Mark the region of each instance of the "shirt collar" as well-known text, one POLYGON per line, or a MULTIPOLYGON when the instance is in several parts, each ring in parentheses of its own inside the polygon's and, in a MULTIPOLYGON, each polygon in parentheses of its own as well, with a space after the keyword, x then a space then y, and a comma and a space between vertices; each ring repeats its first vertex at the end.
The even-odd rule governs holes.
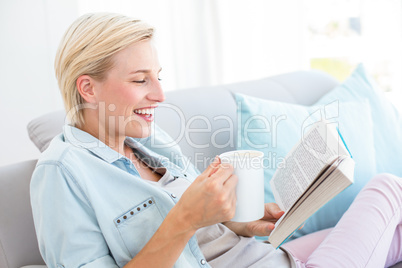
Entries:
POLYGON ((144 145, 145 142, 144 139, 133 138, 131 137, 126 137, 125 141, 126 145, 127 145, 133 149, 140 154, 140 159, 144 161, 145 160, 149 159, 150 160, 149 164, 153 165, 157 162, 161 162, 163 164, 169 161, 167 157, 158 154, 153 151, 145 146, 144 145))
MULTIPOLYGON (((121 158, 127 158, 111 148, 95 137, 90 134, 75 127, 70 125, 63 125, 63 133, 65 140, 75 146, 87 149, 88 150, 102 159, 109 163, 113 163, 121 158)), ((143 154, 147 156, 156 158, 163 163, 167 162, 167 158, 156 154, 151 151, 144 146, 141 142, 136 139, 130 137, 126 137, 125 143, 132 148, 134 148, 143 154)))
POLYGON ((63 133, 65 140, 74 146, 84 148, 88 150, 102 159, 109 163, 111 163, 125 156, 112 149, 108 146, 95 137, 90 134, 75 127, 70 125, 63 125, 63 133))

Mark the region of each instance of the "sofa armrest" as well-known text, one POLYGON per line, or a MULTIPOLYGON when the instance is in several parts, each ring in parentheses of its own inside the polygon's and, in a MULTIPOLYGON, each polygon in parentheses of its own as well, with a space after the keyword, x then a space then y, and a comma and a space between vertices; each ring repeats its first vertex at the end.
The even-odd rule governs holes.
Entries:
POLYGON ((15 268, 27 265, 43 265, 44 262, 39 252, 36 234, 34 227, 30 201, 30 196, 29 192, 31 176, 36 164, 37 160, 31 160, 6 166, 0 167, 0 267, 9 268, 15 268))

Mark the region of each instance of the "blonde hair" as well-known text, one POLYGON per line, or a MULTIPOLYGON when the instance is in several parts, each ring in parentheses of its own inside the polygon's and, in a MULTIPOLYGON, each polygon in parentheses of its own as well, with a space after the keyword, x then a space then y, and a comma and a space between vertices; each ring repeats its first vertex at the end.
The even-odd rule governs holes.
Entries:
POLYGON ((77 90, 76 83, 77 79, 82 75, 88 75, 101 82, 106 76, 107 71, 113 67, 113 62, 112 58, 114 54, 132 44, 145 40, 151 39, 153 35, 154 29, 141 21, 118 14, 108 13, 90 13, 79 17, 69 28, 64 35, 58 49, 55 60, 55 71, 59 86, 63 99, 68 119, 73 126, 85 124, 81 107, 85 102, 77 90))

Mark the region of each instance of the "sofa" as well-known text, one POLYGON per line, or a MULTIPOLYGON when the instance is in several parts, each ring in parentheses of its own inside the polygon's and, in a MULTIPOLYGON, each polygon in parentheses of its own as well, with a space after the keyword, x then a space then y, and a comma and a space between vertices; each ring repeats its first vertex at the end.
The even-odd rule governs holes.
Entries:
MULTIPOLYGON (((237 128, 236 104, 233 93, 241 93, 265 99, 305 105, 310 105, 339 84, 339 82, 325 72, 314 71, 301 71, 289 73, 252 81, 216 86, 195 88, 166 92, 166 102, 156 110, 155 118, 157 125, 167 132, 180 146, 184 155, 193 162, 199 170, 203 170, 207 164, 206 160, 226 151, 235 150, 237 128), (230 131, 218 131, 223 129, 230 129, 230 131)), ((46 267, 39 252, 30 206, 29 191, 30 178, 38 160, 35 159, 1 167, 0 168, 0 268, 33 268, 46 267)), ((32 120, 27 126, 30 138, 41 152, 45 150, 52 138, 60 132, 65 121, 65 111, 56 111, 32 120)))

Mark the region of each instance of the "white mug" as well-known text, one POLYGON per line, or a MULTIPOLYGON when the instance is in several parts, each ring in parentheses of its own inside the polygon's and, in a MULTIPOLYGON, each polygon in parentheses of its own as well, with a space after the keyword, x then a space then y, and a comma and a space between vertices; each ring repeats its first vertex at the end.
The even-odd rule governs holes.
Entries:
POLYGON ((254 221, 260 219, 264 216, 264 183, 263 160, 264 153, 259 151, 251 150, 239 150, 237 151, 232 151, 221 154, 220 157, 222 163, 230 163, 234 168, 234 173, 238 178, 238 183, 236 187, 236 194, 237 198, 235 215, 232 221, 241 222, 245 222, 254 221))

